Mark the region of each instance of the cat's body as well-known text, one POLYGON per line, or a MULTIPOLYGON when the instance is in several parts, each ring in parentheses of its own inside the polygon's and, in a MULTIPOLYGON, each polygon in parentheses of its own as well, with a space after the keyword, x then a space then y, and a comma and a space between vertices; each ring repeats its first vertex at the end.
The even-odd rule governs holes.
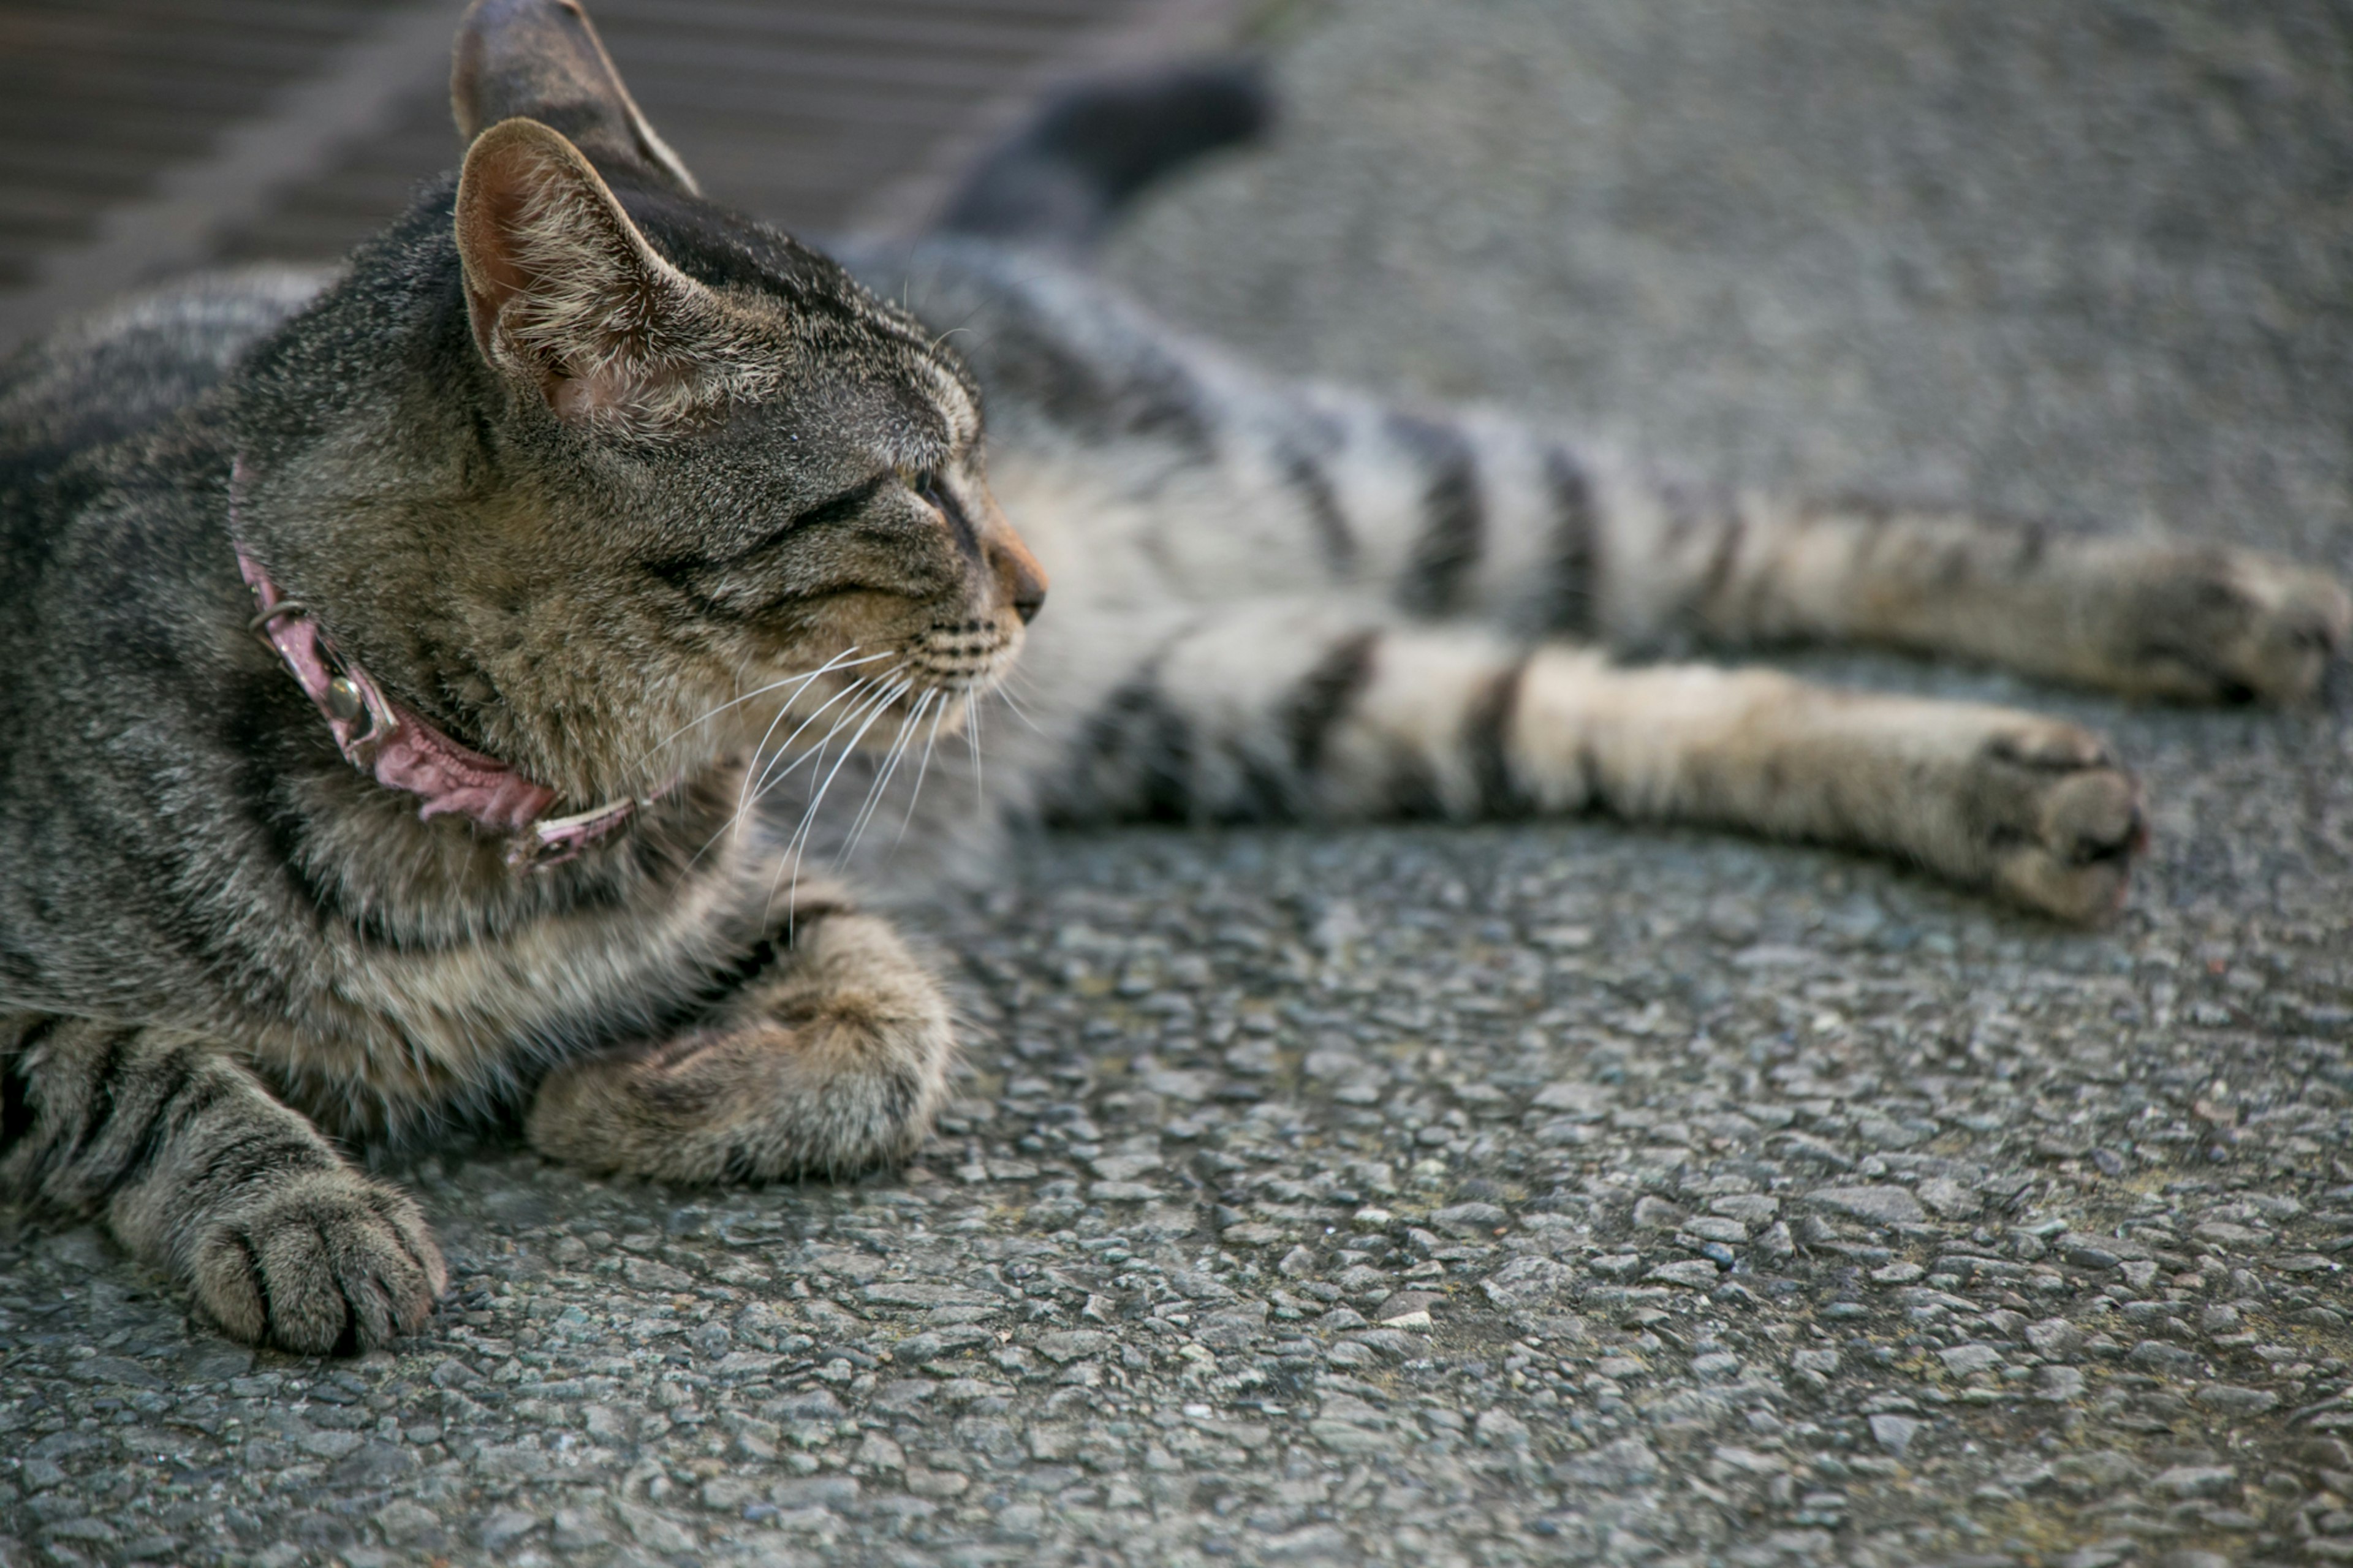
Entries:
POLYGON ((469 19, 457 74, 459 121, 477 136, 460 185, 434 193, 298 317, 301 285, 259 276, 154 300, 18 359, 0 398, 0 1184, 45 1202, 97 1212, 234 1332, 313 1350, 371 1343, 418 1319, 442 1275, 414 1205, 350 1170, 332 1143, 517 1110, 543 1150, 595 1165, 702 1181, 850 1168, 902 1153, 925 1131, 954 1042, 937 986, 847 889, 892 901, 985 864, 1007 827, 1050 820, 1488 815, 1601 807, 1882 849, 2071 919, 2112 908, 2142 832, 2137 790, 2091 735, 2023 712, 1826 693, 1761 671, 1613 667, 1588 642, 1868 640, 2174 698, 2301 696, 2346 633, 2347 600, 2327 579, 2247 554, 1690 491, 1510 420, 1419 416, 1263 380, 1156 331, 1074 272, 963 240, 852 250, 861 291, 814 254, 711 210, 629 104, 577 14, 554 0, 493 0, 469 19), (1032 633, 1043 582, 982 484, 974 380, 988 413, 988 480, 1055 584, 1032 633), (967 731, 1026 637, 1018 707, 967 731), (503 768, 460 806, 450 768, 503 768), (422 773, 383 761, 424 734, 422 773))

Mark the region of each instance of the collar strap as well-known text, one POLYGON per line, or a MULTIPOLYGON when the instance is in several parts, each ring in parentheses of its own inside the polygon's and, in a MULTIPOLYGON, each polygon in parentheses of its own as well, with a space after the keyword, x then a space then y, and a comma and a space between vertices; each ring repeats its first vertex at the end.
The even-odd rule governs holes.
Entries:
POLYGON ((287 598, 240 544, 237 559, 257 608, 248 628, 273 650, 323 717, 344 759, 381 785, 421 797, 420 820, 454 813, 510 837, 507 863, 517 869, 542 869, 568 861, 628 822, 646 802, 628 797, 578 815, 547 818, 557 794, 509 766, 457 743, 411 710, 389 699, 362 668, 341 658, 301 603, 287 598))

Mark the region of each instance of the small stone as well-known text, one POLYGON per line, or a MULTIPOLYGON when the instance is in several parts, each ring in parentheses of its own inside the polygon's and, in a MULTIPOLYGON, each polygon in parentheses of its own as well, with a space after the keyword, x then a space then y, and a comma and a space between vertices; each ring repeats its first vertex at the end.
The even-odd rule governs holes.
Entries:
POLYGON ((2126 1356, 2127 1363, 2138 1369, 2180 1378, 2195 1377, 2203 1368, 2203 1363, 2196 1353, 2178 1346, 2156 1340, 2143 1340, 2133 1347, 2126 1356))
POLYGON ((2237 1417, 2262 1415, 2276 1407, 2281 1402, 2280 1395, 2271 1391, 2222 1384, 2205 1384, 2190 1395, 2197 1405, 2224 1415, 2237 1417))
POLYGON ((970 1479, 956 1471, 910 1468, 905 1474, 906 1489, 915 1496, 935 1500, 950 1499, 963 1495, 970 1487, 970 1479))
POLYGON ((1632 1222, 1638 1228, 1653 1229, 1672 1229, 1681 1225, 1684 1217, 1682 1210, 1673 1205, 1652 1195, 1646 1194, 1637 1200, 1632 1212, 1632 1222))
POLYGON ((1905 1226, 1925 1224, 1927 1216, 1919 1201, 1906 1189, 1891 1185, 1862 1185, 1819 1189, 1808 1196, 1812 1205, 1882 1226, 1905 1226))
POLYGON ((1431 1222, 1442 1228, 1461 1234, 1480 1231, 1502 1225, 1508 1217, 1506 1211, 1493 1203, 1471 1202, 1439 1209, 1430 1215, 1431 1222))
POLYGON ((1962 1219, 1977 1214, 1982 1206, 1982 1200, 1977 1193, 1957 1182, 1947 1178, 1936 1177, 1921 1181, 1915 1190, 1918 1200, 1941 1217, 1947 1219, 1962 1219))
POLYGON ((375 1520, 386 1540, 397 1544, 410 1540, 426 1531, 439 1527, 439 1519, 432 1510, 410 1500, 401 1499, 391 1502, 375 1513, 375 1520))
POLYGON ((1685 1260, 1659 1265, 1650 1269, 1643 1278, 1690 1288, 1713 1287, 1721 1279, 1715 1263, 1704 1260, 1685 1260))
POLYGON ((1926 1423, 1917 1419, 1891 1414, 1870 1415, 1868 1423, 1873 1438, 1882 1449, 1892 1457, 1903 1458, 1926 1423))
POLYGON ((2129 1537, 2108 1539, 2080 1548, 2055 1560, 2055 1568, 2116 1568, 2137 1553, 2139 1542, 2129 1537))
POLYGON ((1711 1213, 1751 1226, 1769 1225, 1778 1217, 1779 1206, 1778 1199, 1761 1194, 1727 1194, 1712 1198, 1707 1205, 1711 1213))
POLYGON ((1530 1442, 1530 1432, 1525 1424, 1505 1411, 1498 1408, 1482 1412, 1473 1425, 1474 1437, 1483 1446, 1525 1449, 1530 1442))
POLYGON ((2046 1357, 2070 1356, 2080 1352, 2086 1340, 2083 1331, 2064 1319, 2053 1317, 2030 1325, 2025 1330, 2026 1341, 2035 1352, 2046 1357))
POLYGON ((2086 1380, 2083 1373, 2075 1368, 2047 1364, 2037 1370, 2036 1399, 2055 1404, 2068 1403, 2083 1396, 2086 1386, 2086 1380))
POLYGON ((1947 1371, 1958 1377, 1992 1370, 2000 1365, 2004 1359, 2000 1352, 1993 1346, 1978 1343, 1967 1343, 1943 1349, 1936 1352, 1947 1371))
POLYGON ((2220 1497, 2237 1489, 2237 1474, 2233 1468, 2215 1466, 2181 1466, 2167 1469, 2152 1478, 2150 1484, 2154 1489, 2178 1498, 2208 1498, 2220 1497))
POLYGON ((477 1527, 477 1538, 485 1549, 493 1552, 504 1552, 512 1542, 537 1528, 541 1521, 536 1515, 515 1509, 501 1509, 488 1515, 477 1527))
POLYGON ((1874 1282, 1884 1285, 1904 1285, 1916 1282, 1924 1277, 1926 1270, 1922 1266, 1909 1262, 1895 1262, 1871 1271, 1870 1277, 1874 1282))

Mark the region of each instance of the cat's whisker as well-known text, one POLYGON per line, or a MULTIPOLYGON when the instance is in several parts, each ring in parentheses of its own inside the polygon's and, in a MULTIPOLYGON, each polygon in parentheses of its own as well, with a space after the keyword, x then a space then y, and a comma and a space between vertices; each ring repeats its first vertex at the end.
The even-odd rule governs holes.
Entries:
MULTIPOLYGON (((753 751, 753 762, 756 765, 776 731, 791 713, 788 700, 772 720, 753 751)), ((740 819, 751 797, 754 767, 747 767, 743 786, 739 790, 738 801, 730 823, 731 827, 740 819)), ((853 681, 850 689, 858 683, 853 681)))
MULTIPOLYGON (((794 769, 801 758, 786 764, 785 759, 796 742, 828 710, 847 697, 856 699, 841 719, 836 720, 836 729, 828 731, 827 740, 837 731, 839 724, 862 710, 869 696, 896 671, 879 677, 861 677, 808 715, 758 773, 756 783, 748 787, 749 799, 757 801, 794 769)), ((826 742, 819 741, 818 749, 826 742)))
POLYGON ((934 716, 931 729, 926 738, 915 781, 912 789, 909 803, 892 846, 893 852, 902 843, 915 814, 940 730, 949 711, 950 700, 942 692, 939 706, 934 716))
POLYGON ((1044 736, 1048 733, 1002 684, 993 689, 992 694, 1003 701, 1008 710, 1038 734, 1044 736))
POLYGON ((896 772, 909 740, 937 692, 928 689, 923 692, 914 708, 903 718, 840 851, 836 858, 836 865, 846 865, 853 854, 896 772))
POLYGON ((985 793, 982 755, 978 734, 980 713, 977 691, 967 691, 965 700, 965 732, 974 769, 976 807, 985 808, 985 793))
MULTIPOLYGON (((913 686, 913 680, 902 678, 896 685, 885 689, 884 696, 869 706, 866 718, 844 746, 842 753, 824 775, 803 815, 801 822, 787 845, 786 858, 793 877, 791 897, 797 897, 798 864, 831 784, 849 758, 855 753, 862 738, 887 708, 913 686)), ((773 908, 777 885, 773 880, 768 903, 773 908)), ((779 880, 785 868, 779 867, 779 880)))
MULTIPOLYGON (((788 764, 784 761, 796 741, 833 706, 871 689, 872 678, 860 676, 807 716, 765 764, 759 759, 767 742, 765 734, 760 748, 755 750, 752 766, 747 766, 737 805, 727 822, 713 833, 689 864, 692 865, 717 842, 740 826, 753 807, 806 756, 788 764)), ((827 740, 864 706, 861 700, 828 731, 827 740)), ((770 734, 787 714, 781 712, 770 727, 770 734)), ((825 742, 820 740, 816 749, 821 751, 825 742)))
POLYGON ((786 699, 786 709, 810 683, 828 673, 870 664, 890 657, 888 649, 855 660, 848 657, 858 650, 854 644, 816 669, 786 675, 715 706, 652 743, 631 767, 639 769, 657 753, 690 731, 737 706, 750 702, 786 686, 796 687, 792 696, 786 699))

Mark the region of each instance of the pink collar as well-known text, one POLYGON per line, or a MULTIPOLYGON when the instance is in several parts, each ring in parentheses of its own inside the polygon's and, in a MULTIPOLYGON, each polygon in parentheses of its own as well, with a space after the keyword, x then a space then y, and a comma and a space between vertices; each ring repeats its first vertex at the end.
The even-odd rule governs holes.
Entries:
POLYGON ((340 751, 350 763, 385 787, 421 796, 420 819, 456 813, 512 837, 506 858, 513 868, 543 869, 570 860, 629 820, 646 802, 628 797, 581 814, 549 819, 543 815, 557 798, 554 790, 525 778, 512 768, 454 742, 413 710, 390 700, 363 668, 339 657, 302 605, 284 597, 259 564, 238 544, 237 562, 258 607, 249 628, 271 647, 326 720, 340 751))

